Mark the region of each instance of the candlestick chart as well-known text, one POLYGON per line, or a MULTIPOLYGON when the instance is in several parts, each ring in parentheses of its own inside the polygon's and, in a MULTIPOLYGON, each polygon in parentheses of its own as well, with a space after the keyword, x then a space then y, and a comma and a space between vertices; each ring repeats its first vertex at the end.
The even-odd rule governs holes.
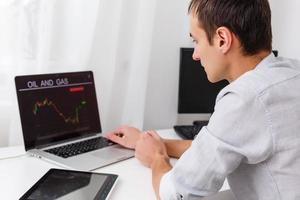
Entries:
POLYGON ((64 113, 57 104, 53 101, 46 97, 40 101, 36 101, 33 106, 32 111, 35 117, 36 115, 37 117, 40 112, 49 112, 49 108, 50 109, 55 112, 57 117, 58 117, 64 122, 68 124, 79 124, 80 122, 80 111, 87 106, 87 102, 83 100, 79 102, 79 104, 74 107, 72 112, 69 114, 64 113))

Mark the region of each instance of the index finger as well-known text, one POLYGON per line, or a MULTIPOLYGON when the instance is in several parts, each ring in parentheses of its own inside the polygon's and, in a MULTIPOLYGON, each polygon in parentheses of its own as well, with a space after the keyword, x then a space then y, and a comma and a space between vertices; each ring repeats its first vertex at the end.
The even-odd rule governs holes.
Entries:
POLYGON ((112 133, 106 136, 106 137, 110 140, 121 145, 124 145, 125 144, 124 137, 119 135, 119 133, 112 133))
POLYGON ((123 135, 123 130, 122 132, 123 127, 119 127, 115 129, 106 133, 105 136, 108 137, 112 136, 113 135, 122 133, 123 135))
POLYGON ((161 139, 161 138, 156 131, 148 131, 146 132, 154 138, 157 139, 161 139))

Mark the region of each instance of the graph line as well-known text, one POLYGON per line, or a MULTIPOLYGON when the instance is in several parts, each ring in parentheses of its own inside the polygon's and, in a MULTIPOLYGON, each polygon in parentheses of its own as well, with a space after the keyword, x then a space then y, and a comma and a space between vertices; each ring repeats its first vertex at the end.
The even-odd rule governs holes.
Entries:
POLYGON ((45 98, 43 101, 38 101, 34 104, 33 109, 33 114, 36 115, 38 115, 37 114, 41 108, 46 107, 52 107, 57 114, 63 119, 65 123, 77 124, 80 122, 79 117, 79 110, 80 110, 88 103, 85 101, 81 101, 79 105, 75 108, 75 114, 74 116, 70 116, 68 117, 63 114, 58 108, 55 103, 54 103, 50 100, 47 99, 49 98, 45 98))

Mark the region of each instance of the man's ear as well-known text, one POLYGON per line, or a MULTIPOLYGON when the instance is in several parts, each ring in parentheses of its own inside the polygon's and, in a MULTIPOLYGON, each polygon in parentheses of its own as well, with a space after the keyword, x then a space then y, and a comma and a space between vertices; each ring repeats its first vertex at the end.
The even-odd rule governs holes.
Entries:
POLYGON ((226 54, 228 52, 232 45, 233 37, 232 32, 227 28, 223 26, 218 28, 217 29, 215 33, 215 43, 217 47, 223 54, 226 54))

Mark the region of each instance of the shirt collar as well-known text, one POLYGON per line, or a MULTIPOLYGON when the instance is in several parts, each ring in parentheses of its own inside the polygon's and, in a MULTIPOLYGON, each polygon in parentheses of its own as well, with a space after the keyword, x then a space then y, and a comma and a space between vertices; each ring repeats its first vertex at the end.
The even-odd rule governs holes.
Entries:
POLYGON ((264 66, 268 66, 269 64, 274 62, 275 61, 275 57, 273 53, 271 53, 266 57, 259 63, 257 65, 255 68, 256 69, 263 68, 264 66))

